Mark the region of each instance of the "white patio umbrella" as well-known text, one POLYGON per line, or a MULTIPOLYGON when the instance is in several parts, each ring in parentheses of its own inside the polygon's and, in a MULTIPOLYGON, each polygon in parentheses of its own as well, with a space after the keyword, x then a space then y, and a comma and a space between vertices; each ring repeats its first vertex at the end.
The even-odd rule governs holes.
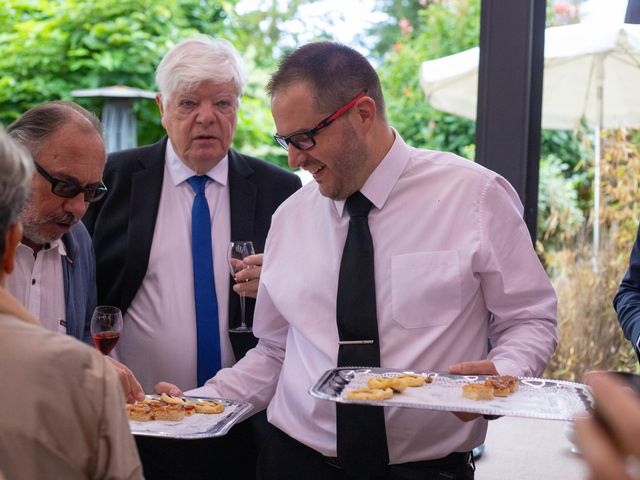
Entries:
MULTIPOLYGON (((595 137, 594 168, 594 251, 598 249, 599 240, 600 130, 623 127, 640 129, 640 25, 624 24, 612 27, 578 24, 566 26, 548 28, 545 33, 545 44, 543 86, 542 127, 549 129, 574 129, 584 117, 589 127, 594 129, 595 137)), ((472 119, 476 117, 479 52, 478 47, 457 54, 423 63, 420 72, 420 82, 428 100, 435 108, 472 119)))

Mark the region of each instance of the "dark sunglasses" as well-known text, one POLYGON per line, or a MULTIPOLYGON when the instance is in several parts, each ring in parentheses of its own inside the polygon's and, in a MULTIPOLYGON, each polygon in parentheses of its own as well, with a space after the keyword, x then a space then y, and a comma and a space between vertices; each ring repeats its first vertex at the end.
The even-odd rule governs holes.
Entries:
POLYGON ((52 193, 65 198, 73 198, 83 192, 85 201, 91 203, 98 201, 107 193, 107 188, 103 182, 88 185, 84 188, 76 183, 58 179, 52 176, 42 167, 38 163, 34 161, 37 172, 48 181, 52 185, 51 189, 52 193))
POLYGON ((364 89, 354 98, 349 102, 334 113, 319 122, 317 126, 310 130, 290 135, 285 137, 277 134, 273 136, 277 143, 287 151, 289 148, 289 144, 293 144, 297 149, 303 151, 311 149, 316 143, 314 137, 323 129, 339 118, 350 109, 353 107, 358 100, 367 94, 367 89, 364 89))

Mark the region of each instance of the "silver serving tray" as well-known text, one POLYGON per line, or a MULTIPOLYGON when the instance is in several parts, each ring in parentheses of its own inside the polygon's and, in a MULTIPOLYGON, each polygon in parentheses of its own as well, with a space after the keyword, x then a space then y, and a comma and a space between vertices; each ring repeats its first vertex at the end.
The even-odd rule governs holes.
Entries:
POLYGON ((315 397, 336 402, 358 404, 475 413, 486 415, 511 416, 559 420, 572 420, 576 415, 593 408, 593 399, 587 386, 567 381, 528 377, 519 377, 519 390, 506 397, 496 397, 491 400, 471 400, 462 396, 462 386, 469 383, 482 383, 489 375, 454 375, 438 372, 380 368, 342 367, 327 371, 310 389, 309 393, 315 397), (433 382, 421 387, 410 387, 401 393, 395 393, 391 399, 375 401, 348 399, 345 395, 348 391, 366 386, 369 378, 377 376, 394 376, 400 373, 416 374, 433 377, 433 382))
MULTIPOLYGON (((182 397, 194 401, 213 400, 221 402, 226 409, 220 414, 201 414, 195 413, 178 422, 172 421, 155 420, 145 422, 129 420, 130 429, 133 435, 179 439, 198 439, 223 436, 253 408, 251 404, 241 401, 218 398, 196 397, 182 397)), ((159 395, 146 395, 147 398, 159 398, 159 395)))

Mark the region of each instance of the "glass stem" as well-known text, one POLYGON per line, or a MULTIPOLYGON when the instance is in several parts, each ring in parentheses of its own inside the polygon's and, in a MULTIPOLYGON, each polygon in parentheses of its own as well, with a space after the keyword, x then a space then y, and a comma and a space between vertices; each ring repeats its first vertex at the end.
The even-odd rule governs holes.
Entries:
POLYGON ((241 319, 241 323, 240 327, 242 328, 246 328, 245 317, 245 295, 240 295, 240 299, 241 319))

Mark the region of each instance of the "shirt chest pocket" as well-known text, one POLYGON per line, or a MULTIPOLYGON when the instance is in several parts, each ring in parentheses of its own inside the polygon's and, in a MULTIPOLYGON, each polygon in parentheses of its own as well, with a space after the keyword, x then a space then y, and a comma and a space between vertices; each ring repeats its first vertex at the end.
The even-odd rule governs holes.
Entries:
POLYGON ((405 328, 418 328, 431 326, 444 325, 450 323, 458 316, 461 306, 461 276, 458 255, 457 251, 437 251, 406 254, 392 257, 391 272, 392 315, 394 320, 405 328))

